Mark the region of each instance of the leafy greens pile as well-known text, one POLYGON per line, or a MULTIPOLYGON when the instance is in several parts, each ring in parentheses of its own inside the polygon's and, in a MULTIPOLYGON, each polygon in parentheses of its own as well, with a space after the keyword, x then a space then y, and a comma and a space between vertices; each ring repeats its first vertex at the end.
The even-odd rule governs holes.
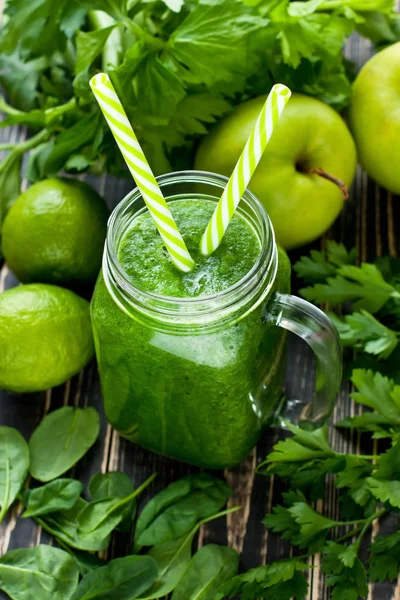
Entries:
POLYGON ((332 314, 350 354, 349 373, 355 390, 351 396, 365 410, 336 424, 343 430, 354 429, 362 435, 362 446, 372 448, 368 454, 340 453, 329 444, 327 427, 309 431, 287 424, 292 436, 278 442, 257 469, 259 474, 283 479, 287 490, 263 521, 266 527, 292 545, 290 557, 238 574, 239 555, 233 548, 208 544, 192 555, 192 546, 201 525, 240 508, 223 508, 232 492, 224 481, 204 473, 190 475, 169 485, 146 503, 135 523, 137 498, 155 478, 153 474, 136 490, 126 473, 114 472, 94 475, 89 484, 89 501, 84 496, 82 483, 64 475, 93 445, 99 433, 99 419, 95 409, 64 407, 49 414, 32 434, 29 443, 13 428, 0 426, 0 521, 17 498, 25 505, 24 518, 32 518, 53 537, 59 547, 41 545, 35 548, 11 550, 0 558, 0 588, 16 600, 25 598, 25 588, 43 600, 90 600, 111 597, 116 600, 150 600, 171 595, 172 600, 221 600, 228 598, 278 600, 305 600, 308 591, 307 573, 316 554, 321 556, 322 569, 333 600, 355 600, 368 597, 368 583, 397 579, 400 569, 400 532, 399 528, 376 538, 369 544, 367 562, 365 556, 368 535, 376 520, 395 522, 400 509, 400 386, 398 366, 400 347, 400 261, 389 256, 357 267, 357 253, 329 241, 325 252, 313 251, 294 265, 298 275, 310 285, 301 291, 305 298, 338 307, 338 314, 332 314), (114 530, 130 534, 133 528, 132 555, 107 561, 99 558, 98 553, 107 550, 114 530), (315 502, 325 496, 328 478, 336 491, 336 515, 318 513, 315 502), (376 454, 371 438, 385 444, 382 453, 376 454), (25 488, 28 473, 41 485, 25 488))
POLYGON ((151 476, 135 490, 131 478, 121 471, 93 475, 89 485, 90 502, 82 497, 83 485, 76 479, 61 476, 82 457, 97 438, 99 431, 99 416, 93 408, 77 409, 64 407, 49 414, 32 434, 28 444, 16 429, 0 426, 0 521, 17 498, 26 506, 22 518, 32 518, 55 539, 60 548, 43 545, 33 548, 11 550, 0 558, 0 589, 16 600, 34 596, 43 600, 90 600, 109 598, 123 600, 163 598, 173 591, 173 600, 186 600, 190 597, 205 598, 215 594, 222 583, 236 575, 238 567, 238 553, 230 548, 209 544, 192 556, 192 542, 201 525, 236 510, 240 507, 221 510, 231 494, 229 486, 223 481, 205 473, 190 475, 174 483, 154 496, 145 506, 136 522, 131 555, 106 562, 95 554, 108 548, 113 530, 130 533, 136 514, 136 500, 156 476, 151 476), (23 489, 28 473, 42 485, 23 489))
POLYGON ((109 73, 152 166, 157 174, 188 165, 193 141, 207 132, 209 125, 244 99, 268 92, 273 82, 280 81, 296 91, 316 96, 340 110, 348 103, 351 89, 351 65, 343 58, 342 47, 347 37, 356 29, 381 46, 399 39, 400 26, 398 15, 393 12, 394 0, 312 0, 291 2, 287 0, 59 0, 56 4, 51 0, 8 0, 0 40, 0 82, 8 96, 9 104, 1 99, 0 108, 7 116, 2 125, 20 124, 28 126, 35 135, 21 144, 1 144, 0 149, 11 151, 0 165, 0 220, 18 193, 21 162, 25 152, 32 149, 26 173, 31 182, 63 171, 78 172, 88 169, 97 174, 105 171, 121 175, 124 171, 119 153, 89 89, 88 80, 101 69, 109 73))

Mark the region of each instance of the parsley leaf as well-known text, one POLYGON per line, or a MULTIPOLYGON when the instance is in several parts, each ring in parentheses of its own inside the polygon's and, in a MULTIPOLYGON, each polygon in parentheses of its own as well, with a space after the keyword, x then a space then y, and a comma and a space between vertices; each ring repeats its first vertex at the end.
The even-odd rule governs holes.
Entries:
POLYGON ((372 477, 367 478, 366 482, 373 496, 383 503, 388 502, 393 508, 400 508, 400 436, 398 433, 393 439, 393 444, 391 448, 379 457, 378 466, 372 477))
MULTIPOLYGON (((289 422, 285 422, 288 429, 292 432, 293 436, 277 443, 267 459, 266 463, 281 462, 297 462, 316 458, 336 456, 329 444, 328 437, 328 427, 326 426, 310 431, 301 428, 293 425, 289 422)), ((266 464, 262 463, 260 467, 266 464)))
POLYGON ((230 581, 223 585, 215 600, 222 600, 226 598, 238 597, 242 600, 253 600, 256 598, 268 600, 303 600, 306 596, 308 588, 308 584, 306 578, 301 573, 309 569, 308 565, 297 559, 295 558, 272 563, 253 569, 235 577, 230 581))
POLYGON ((343 303, 349 301, 353 302, 354 309, 364 309, 372 313, 377 313, 390 298, 400 298, 400 293, 392 285, 386 282, 378 268, 374 264, 362 263, 360 267, 350 265, 346 265, 339 268, 336 277, 329 277, 326 284, 317 284, 312 287, 305 288, 300 291, 304 298, 312 302, 319 303, 327 302, 334 305, 343 303))
POLYGON ((328 440, 328 430, 326 426, 309 432, 287 422, 287 426, 294 436, 277 442, 265 461, 259 464, 257 471, 269 475, 274 474, 289 480, 292 487, 310 494, 310 498, 314 500, 324 495, 326 475, 337 471, 344 462, 344 459, 335 453, 330 446, 328 440))
POLYGON ((353 549, 349 552, 343 545, 333 542, 328 542, 323 551, 324 556, 322 566, 322 570, 326 575, 326 582, 329 587, 332 587, 332 600, 358 600, 359 597, 365 598, 368 594, 368 588, 365 569, 358 557, 354 556, 353 549), (351 564, 351 566, 346 566, 346 564, 351 564))
POLYGON ((343 244, 336 242, 332 240, 328 240, 326 244, 326 250, 322 252, 311 249, 310 256, 303 256, 297 261, 293 267, 299 277, 305 281, 310 283, 319 282, 324 282, 329 277, 336 274, 339 267, 345 265, 354 265, 357 260, 357 253, 355 249, 348 251, 343 244))
POLYGON ((371 581, 377 581, 382 582, 387 579, 392 581, 397 579, 400 568, 400 530, 390 535, 382 536, 377 537, 371 545, 370 548, 371 555, 369 561, 370 566, 369 575, 371 581))
POLYGON ((395 384, 392 380, 383 376, 379 373, 375 373, 361 369, 357 369, 353 371, 351 380, 357 389, 351 396, 356 402, 363 404, 373 409, 385 417, 392 420, 392 424, 400 424, 400 386, 395 384))
POLYGON ((300 526, 300 534, 306 539, 338 525, 336 521, 327 518, 314 510, 311 506, 304 502, 296 502, 289 508, 289 512, 300 526))
POLYGON ((380 501, 384 503, 388 502, 391 506, 396 508, 400 508, 400 481, 380 481, 374 478, 368 478, 367 481, 368 486, 372 494, 380 501))
POLYGON ((361 350, 368 354, 377 355, 378 359, 387 359, 399 344, 399 333, 388 328, 368 312, 364 310, 345 316, 343 321, 333 314, 329 315, 334 323, 340 335, 341 340, 344 346, 350 346, 356 349, 361 350))
POLYGON ((400 426, 400 385, 395 384, 393 380, 383 375, 379 372, 363 369, 353 369, 351 380, 358 390, 350 395, 355 401, 365 405, 373 409, 373 412, 365 412, 361 415, 353 417, 347 417, 335 426, 342 428, 356 428, 361 431, 366 431, 373 432, 375 438, 392 437, 400 426))
POLYGON ((303 494, 299 492, 290 492, 282 495, 287 506, 278 505, 272 509, 271 514, 267 515, 263 521, 267 528, 276 533, 280 533, 284 539, 301 548, 307 548, 314 552, 321 549, 331 528, 342 525, 343 523, 329 519, 314 510, 307 502, 303 494))

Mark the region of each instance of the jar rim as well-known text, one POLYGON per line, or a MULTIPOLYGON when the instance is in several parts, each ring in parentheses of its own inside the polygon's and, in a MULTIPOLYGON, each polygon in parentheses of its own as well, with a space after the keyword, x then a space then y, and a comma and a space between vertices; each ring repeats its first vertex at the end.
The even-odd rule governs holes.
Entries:
MULTIPOLYGON (((187 320, 189 316, 212 314, 236 305, 238 301, 251 294, 258 288, 261 280, 269 279, 268 283, 272 284, 275 278, 276 268, 276 248, 274 232, 270 219, 260 201, 247 189, 243 195, 238 210, 243 209, 243 203, 252 211, 257 218, 259 227, 256 231, 260 241, 261 249, 256 261, 248 272, 234 284, 219 292, 195 297, 179 297, 169 296, 150 291, 142 287, 129 276, 118 260, 118 244, 115 239, 116 229, 118 221, 135 202, 143 199, 140 190, 135 186, 121 201, 114 209, 109 219, 103 264, 103 271, 110 274, 112 281, 135 307, 141 307, 147 314, 150 307, 164 317, 169 316, 175 319, 181 317, 187 320)), ((187 183, 212 185, 221 189, 221 194, 228 180, 225 176, 209 172, 195 170, 174 172, 162 175, 156 178, 164 193, 166 188, 183 182, 187 183)), ((167 202, 169 197, 165 195, 167 202)))

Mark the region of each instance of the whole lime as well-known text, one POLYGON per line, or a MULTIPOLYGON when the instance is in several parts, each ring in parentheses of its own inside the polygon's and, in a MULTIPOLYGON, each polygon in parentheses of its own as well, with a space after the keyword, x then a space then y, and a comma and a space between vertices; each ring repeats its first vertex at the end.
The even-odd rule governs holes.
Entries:
POLYGON ((21 392, 41 391, 62 383, 81 370, 93 355, 94 347, 88 302, 68 289, 46 284, 29 284, 8 290, 0 294, 0 388, 21 392))
POLYGON ((22 283, 38 282, 61 284, 70 287, 94 282, 100 269, 108 216, 108 210, 103 200, 92 187, 83 182, 70 179, 48 179, 33 185, 20 195, 8 213, 4 222, 2 236, 2 245, 4 256, 9 266, 22 283))

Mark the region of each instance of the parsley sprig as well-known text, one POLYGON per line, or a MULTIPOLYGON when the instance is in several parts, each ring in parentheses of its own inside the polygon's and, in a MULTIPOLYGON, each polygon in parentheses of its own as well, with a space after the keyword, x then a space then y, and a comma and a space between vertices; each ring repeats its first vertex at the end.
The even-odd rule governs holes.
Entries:
POLYGON ((325 252, 312 251, 309 256, 301 258, 294 268, 298 275, 309 285, 300 291, 310 301, 330 306, 335 312, 330 313, 337 327, 344 345, 356 354, 356 363, 367 362, 370 368, 350 368, 350 379, 354 387, 351 397, 362 409, 362 413, 335 424, 341 430, 352 429, 378 440, 384 439, 385 446, 379 454, 366 455, 340 452, 330 445, 327 425, 312 432, 287 423, 288 436, 276 444, 272 451, 258 467, 258 473, 281 478, 288 487, 281 500, 263 520, 266 527, 292 545, 292 557, 237 576, 228 591, 243 599, 256 598, 305 599, 307 592, 306 571, 311 568, 313 556, 321 555, 322 569, 333 600, 354 600, 368 596, 368 583, 397 579, 400 569, 400 529, 376 538, 368 547, 366 540, 374 523, 385 519, 390 515, 398 515, 400 507, 400 388, 396 360, 400 330, 400 262, 392 257, 380 258, 375 264, 365 263, 357 266, 357 253, 335 242, 328 242, 325 252), (324 497, 328 478, 336 490, 340 516, 336 518, 316 510, 316 501, 324 497), (268 586, 270 567, 279 577, 275 594, 274 586, 268 586), (361 560, 367 545, 368 561, 361 560))

